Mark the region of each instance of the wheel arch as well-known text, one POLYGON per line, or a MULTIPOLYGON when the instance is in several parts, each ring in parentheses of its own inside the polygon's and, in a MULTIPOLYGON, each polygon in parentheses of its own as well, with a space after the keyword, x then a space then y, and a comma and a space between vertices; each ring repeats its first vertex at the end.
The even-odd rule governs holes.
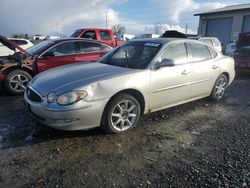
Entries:
POLYGON ((12 66, 7 68, 1 71, 6 75, 15 70, 21 70, 25 71, 31 75, 33 77, 35 75, 33 71, 29 68, 24 66, 23 67, 17 66, 12 66))
POLYGON ((141 114, 143 114, 145 109, 145 99, 142 93, 139 91, 135 89, 125 89, 123 90, 122 90, 116 93, 110 98, 105 107, 103 112, 102 117, 103 117, 107 109, 107 108, 112 100, 118 95, 123 94, 128 94, 136 98, 138 101, 140 105, 141 109, 141 114))
POLYGON ((230 78, 229 73, 225 72, 220 73, 224 75, 225 75, 227 79, 228 83, 230 80, 230 78))

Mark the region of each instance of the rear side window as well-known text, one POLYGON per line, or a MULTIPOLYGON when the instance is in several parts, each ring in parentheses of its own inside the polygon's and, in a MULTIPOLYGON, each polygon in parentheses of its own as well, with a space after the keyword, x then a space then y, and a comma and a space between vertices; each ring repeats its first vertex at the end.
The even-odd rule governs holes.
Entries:
POLYGON ((192 61, 195 62, 204 60, 212 58, 211 57, 210 52, 207 46, 202 44, 194 43, 188 43, 189 48, 192 56, 192 61))
POLYGON ((100 31, 101 40, 111 40, 111 37, 109 32, 107 31, 100 31))
POLYGON ((17 39, 11 39, 11 41, 18 45, 24 45, 28 44, 28 42, 24 40, 17 40, 19 39, 15 40, 17 39))
POLYGON ((165 59, 169 59, 173 60, 174 64, 183 64, 187 63, 187 56, 186 49, 184 43, 173 43, 175 44, 170 44, 164 51, 160 58, 161 58, 161 60, 165 59))
POLYGON ((96 41, 97 37, 96 39, 96 35, 95 31, 87 31, 83 33, 81 37, 82 38, 95 39, 96 41))
POLYGON ((101 50, 101 45, 99 43, 89 42, 80 42, 80 52, 83 53, 97 52, 101 50))

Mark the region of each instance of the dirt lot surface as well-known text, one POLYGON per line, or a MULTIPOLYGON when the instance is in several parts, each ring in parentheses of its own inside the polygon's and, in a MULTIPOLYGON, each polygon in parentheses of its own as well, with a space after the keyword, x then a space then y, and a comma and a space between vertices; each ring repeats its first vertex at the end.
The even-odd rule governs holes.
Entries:
POLYGON ((22 101, 22 97, 0 96, 0 187, 124 187, 250 187, 250 75, 244 75, 237 78, 228 89, 224 100, 218 103, 213 103, 204 99, 144 116, 136 128, 118 135, 107 135, 99 129, 87 131, 66 132, 51 129, 37 124, 25 109, 22 101))

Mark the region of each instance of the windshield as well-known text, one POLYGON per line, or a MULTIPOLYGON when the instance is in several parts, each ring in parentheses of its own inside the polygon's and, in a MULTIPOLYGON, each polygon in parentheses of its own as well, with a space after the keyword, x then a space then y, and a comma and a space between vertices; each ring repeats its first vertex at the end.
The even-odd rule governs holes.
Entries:
POLYGON ((103 63, 115 66, 124 67, 135 69, 145 69, 159 50, 161 48, 161 44, 157 43, 148 42, 142 41, 135 41, 128 43, 118 48, 110 53, 106 55, 101 59, 98 62, 103 63))
POLYGON ((70 37, 78 37, 83 30, 84 29, 79 29, 75 31, 70 37))
POLYGON ((34 55, 35 55, 41 52, 45 49, 52 45, 53 43, 54 45, 54 41, 48 40, 46 41, 44 41, 39 43, 35 45, 34 45, 26 50, 29 54, 34 55))

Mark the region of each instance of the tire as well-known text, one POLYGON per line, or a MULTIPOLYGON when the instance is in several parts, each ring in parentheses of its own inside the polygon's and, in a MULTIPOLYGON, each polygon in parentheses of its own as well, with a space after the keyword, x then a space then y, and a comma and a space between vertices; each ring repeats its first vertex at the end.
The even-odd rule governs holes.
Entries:
POLYGON ((223 97, 225 93, 227 87, 228 81, 227 77, 223 74, 221 74, 217 79, 214 85, 213 89, 211 93, 210 98, 215 101, 220 101, 223 97))
POLYGON ((126 94, 120 94, 116 96, 107 104, 107 105, 104 111, 101 126, 104 131, 108 133, 120 133, 125 131, 135 126, 136 126, 137 123, 140 117, 141 112, 141 108, 139 103, 136 98, 130 95, 126 94))
POLYGON ((29 81, 32 79, 32 76, 27 72, 23 70, 18 69, 10 72, 6 77, 4 82, 4 86, 7 92, 8 92, 14 95, 19 95, 23 94, 29 81))

